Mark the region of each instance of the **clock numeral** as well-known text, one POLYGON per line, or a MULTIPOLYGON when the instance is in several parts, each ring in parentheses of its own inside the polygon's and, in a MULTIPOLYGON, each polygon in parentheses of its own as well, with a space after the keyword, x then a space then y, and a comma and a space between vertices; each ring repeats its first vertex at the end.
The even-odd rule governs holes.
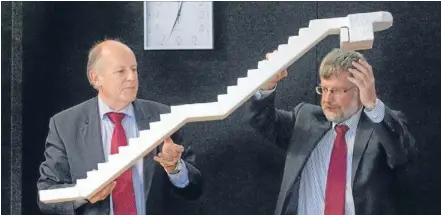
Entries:
POLYGON ((166 35, 164 35, 162 36, 161 45, 164 45, 164 41, 166 41, 166 35))
POLYGON ((192 42, 195 43, 196 43, 197 39, 197 37, 196 36, 192 36, 192 42))
POLYGON ((158 18, 159 16, 159 11, 156 11, 156 16, 154 17, 158 18))
POLYGON ((177 36, 176 38, 176 42, 179 46, 181 42, 181 37, 179 36, 177 36))
POLYGON ((200 25, 199 31, 202 31, 200 32, 204 31, 204 25, 200 25))
POLYGON ((203 19, 204 17, 204 13, 205 12, 201 11, 199 17, 199 19, 203 19))

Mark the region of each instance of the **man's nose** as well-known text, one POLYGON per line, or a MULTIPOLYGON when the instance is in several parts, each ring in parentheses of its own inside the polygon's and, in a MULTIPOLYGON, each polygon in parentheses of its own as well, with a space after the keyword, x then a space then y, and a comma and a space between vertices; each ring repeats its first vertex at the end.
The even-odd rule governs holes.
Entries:
POLYGON ((334 99, 334 94, 329 91, 325 92, 323 92, 322 96, 322 100, 327 103, 332 102, 334 99))
POLYGON ((128 74, 127 80, 133 81, 131 80, 136 80, 137 74, 137 72, 135 71, 130 71, 128 74))

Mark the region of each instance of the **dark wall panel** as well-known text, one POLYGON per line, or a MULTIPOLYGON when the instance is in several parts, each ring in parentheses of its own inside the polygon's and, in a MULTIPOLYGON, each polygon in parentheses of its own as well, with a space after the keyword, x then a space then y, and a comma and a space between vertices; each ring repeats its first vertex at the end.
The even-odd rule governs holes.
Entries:
POLYGON ((1 142, 1 157, 2 161, 1 168, 1 172, 2 176, 1 181, 1 193, 2 197, 1 208, 1 214, 10 214, 11 198, 10 199, 11 190, 11 155, 10 157, 11 149, 11 107, 11 68, 12 22, 12 2, 1 2, 1 36, 2 34, 1 43, 1 72, 2 70, 1 89, 2 92, 1 97, 2 108, 1 123, 2 131, 1 142))
MULTIPOLYGON (((402 193, 408 193, 401 198, 409 203, 402 206, 403 214, 440 214, 441 207, 435 202, 441 198, 439 166, 440 149, 439 143, 440 113, 439 92, 440 75, 437 70, 441 57, 439 42, 441 38, 440 9, 440 3, 342 2, 214 2, 215 50, 161 51, 143 51, 143 2, 24 2, 23 7, 23 163, 22 201, 23 214, 39 214, 36 203, 38 167, 43 158, 44 145, 50 116, 96 95, 95 90, 90 87, 86 77, 87 51, 94 42, 107 38, 120 38, 134 50, 139 64, 140 85, 139 98, 149 99, 172 105, 188 103, 216 101, 216 96, 226 92, 226 87, 235 84, 237 78, 246 75, 247 69, 254 69, 266 53, 276 49, 279 44, 286 43, 289 36, 296 35, 299 28, 307 26, 310 19, 344 16, 350 13, 367 12, 379 10, 390 11, 394 17, 394 26, 388 30, 376 34, 374 49, 363 52, 374 67, 379 97, 392 108, 401 110, 408 116, 411 128, 417 138, 420 149, 418 160, 410 166, 405 173, 411 179, 402 193)), ((284 153, 266 141, 241 120, 244 109, 240 108, 223 121, 191 123, 183 127, 198 157, 197 162, 202 171, 205 182, 205 192, 199 201, 189 203, 176 199, 170 203, 171 214, 272 214, 279 190, 284 163, 284 153)), ((338 45, 338 36, 333 36, 325 39, 289 68, 289 75, 278 87, 277 107, 290 110, 300 101, 319 103, 314 88, 318 83, 317 72, 319 63, 326 53, 338 45)), ((2 31, 8 27, 2 18, 2 31)), ((4 61, 2 48, 2 71, 4 61)))

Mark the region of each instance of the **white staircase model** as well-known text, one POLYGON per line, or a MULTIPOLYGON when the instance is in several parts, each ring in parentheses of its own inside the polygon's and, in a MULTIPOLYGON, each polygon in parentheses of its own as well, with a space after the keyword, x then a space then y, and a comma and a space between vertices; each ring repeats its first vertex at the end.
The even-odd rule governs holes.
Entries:
POLYGON ((319 42, 327 36, 340 34, 340 42, 342 49, 363 50, 372 48, 374 37, 374 32, 385 30, 392 26, 393 16, 388 12, 375 12, 368 13, 351 14, 345 17, 311 20, 308 28, 300 28, 298 36, 289 37, 288 44, 279 45, 277 53, 270 60, 258 62, 258 69, 248 70, 247 77, 239 78, 237 86, 229 86, 226 94, 218 95, 218 102, 180 105, 171 107, 171 113, 160 115, 160 121, 150 123, 150 130, 141 131, 139 138, 129 139, 129 146, 119 147, 119 154, 110 155, 107 163, 98 163, 98 169, 87 172, 87 178, 77 180, 76 186, 39 191, 40 202, 49 203, 63 202, 90 198, 147 154, 184 125, 189 122, 220 120, 225 118, 250 98, 266 82, 275 74, 287 68, 319 42))

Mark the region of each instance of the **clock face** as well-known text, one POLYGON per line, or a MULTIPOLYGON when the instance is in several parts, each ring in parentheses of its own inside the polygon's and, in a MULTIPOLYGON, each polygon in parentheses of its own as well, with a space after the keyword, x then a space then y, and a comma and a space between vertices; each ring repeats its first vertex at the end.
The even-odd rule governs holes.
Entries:
POLYGON ((192 2, 188 1, 175 2, 169 1, 159 1, 157 2, 144 2, 144 20, 145 24, 144 28, 144 44, 146 50, 186 49, 213 49, 213 10, 211 1, 192 2))

